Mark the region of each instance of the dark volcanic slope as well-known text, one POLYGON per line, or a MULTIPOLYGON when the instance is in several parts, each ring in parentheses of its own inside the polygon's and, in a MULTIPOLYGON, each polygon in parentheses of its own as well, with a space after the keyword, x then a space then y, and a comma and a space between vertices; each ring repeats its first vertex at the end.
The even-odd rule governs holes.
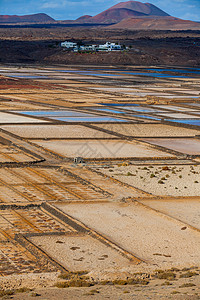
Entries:
POLYGON ((14 23, 29 22, 33 23, 50 22, 54 22, 55 20, 46 14, 42 13, 37 13, 39 14, 26 15, 22 16, 12 15, 0 15, 0 23, 14 23))
POLYGON ((135 31, 131 30, 114 30, 99 28, 88 29, 83 28, 45 28, 41 29, 35 28, 0 28, 1 43, 0 44, 0 63, 16 63, 21 65, 23 63, 39 63, 47 65, 55 64, 70 65, 125 65, 165 65, 194 66, 199 68, 200 64, 200 31, 163 31, 139 30, 135 31), (101 44, 107 41, 117 42, 126 46, 132 46, 130 51, 111 52, 85 53, 80 53, 68 52, 60 47, 60 41, 65 40, 66 36, 68 40, 79 42, 83 41, 87 44, 101 44))
POLYGON ((200 30, 200 23, 191 21, 183 20, 177 18, 169 17, 164 17, 162 18, 147 18, 149 19, 139 18, 138 19, 132 18, 123 20, 117 24, 112 25, 107 27, 107 28, 112 29, 121 29, 142 30, 192 30, 200 30))

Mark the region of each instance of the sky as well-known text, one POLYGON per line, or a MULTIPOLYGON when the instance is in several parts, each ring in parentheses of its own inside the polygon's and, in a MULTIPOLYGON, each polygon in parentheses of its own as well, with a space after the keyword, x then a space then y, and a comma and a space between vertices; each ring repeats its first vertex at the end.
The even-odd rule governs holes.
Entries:
MULTIPOLYGON (((0 15, 4 15, 6 14, 11 15, 15 14, 17 15, 21 15, 39 13, 45 13, 57 20, 66 20, 75 19, 83 15, 87 14, 93 16, 116 4, 120 2, 126 2, 122 0, 55 0, 0 0, 0 15)), ((189 20, 198 21, 200 22, 200 0, 151 0, 148 2, 157 6, 169 14, 176 17, 189 20)), ((139 1, 144 3, 149 0, 144 1, 139 1)))

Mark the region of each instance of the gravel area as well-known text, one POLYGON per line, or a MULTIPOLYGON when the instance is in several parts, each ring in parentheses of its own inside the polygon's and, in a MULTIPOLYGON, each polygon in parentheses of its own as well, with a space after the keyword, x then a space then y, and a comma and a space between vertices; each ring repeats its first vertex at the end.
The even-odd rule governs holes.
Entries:
POLYGON ((171 196, 200 196, 200 181, 199 177, 200 171, 200 166, 183 165, 157 166, 149 166, 141 167, 132 165, 126 166, 120 165, 115 165, 111 168, 101 168, 100 171, 121 181, 143 190, 154 195, 171 196))
POLYGON ((174 126, 158 124, 100 124, 102 125, 97 125, 98 127, 112 131, 125 135, 130 136, 153 137, 166 137, 191 136, 200 135, 200 131, 191 129, 182 128, 174 126))
POLYGON ((49 126, 41 125, 24 125, 23 127, 19 126, 1 126, 1 128, 19 136, 29 138, 39 138, 37 139, 44 138, 105 138, 116 137, 109 134, 82 126, 78 125, 47 125, 49 126))

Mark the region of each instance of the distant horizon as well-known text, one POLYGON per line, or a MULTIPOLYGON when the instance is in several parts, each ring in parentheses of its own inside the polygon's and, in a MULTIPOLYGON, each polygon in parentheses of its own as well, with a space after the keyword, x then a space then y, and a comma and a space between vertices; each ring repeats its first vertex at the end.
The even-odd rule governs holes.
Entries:
MULTIPOLYGON (((57 21, 68 20, 74 20, 84 15, 89 15, 93 16, 102 12, 103 11, 120 2, 126 2, 128 1, 104 0, 93 0, 92 3, 87 0, 63 0, 58 3, 57 0, 1 0, 0 9, 0 14, 3 15, 19 15, 17 16, 36 14, 40 13, 44 13, 48 15, 57 21)), ((188 20, 200 22, 200 0, 165 0, 165 3, 161 0, 152 0, 148 2, 156 6, 172 16, 186 20, 188 20)), ((147 1, 142 0, 141 3, 147 3, 147 1)))

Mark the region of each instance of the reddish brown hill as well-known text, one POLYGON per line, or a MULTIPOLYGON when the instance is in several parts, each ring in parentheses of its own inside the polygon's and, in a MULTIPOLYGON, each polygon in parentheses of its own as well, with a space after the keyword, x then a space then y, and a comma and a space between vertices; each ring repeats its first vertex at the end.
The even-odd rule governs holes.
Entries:
POLYGON ((95 16, 90 18, 86 18, 86 20, 84 20, 85 16, 82 17, 77 19, 82 21, 83 22, 87 22, 87 21, 95 23, 116 23, 120 22, 125 19, 131 18, 146 17, 164 17, 169 16, 169 15, 157 7, 149 3, 143 3, 136 1, 128 1, 126 2, 121 2, 95 16))
POLYGON ((39 14, 26 15, 22 16, 12 15, 0 15, 0 23, 18 23, 25 22, 36 23, 40 23, 45 22, 43 23, 50 22, 55 22, 55 20, 46 14, 42 13, 37 13, 39 14))
POLYGON ((117 23, 125 19, 127 19, 133 17, 143 17, 147 16, 143 13, 135 11, 129 9, 123 8, 117 9, 117 8, 115 9, 109 9, 91 18, 90 17, 90 21, 97 23, 117 23))
POLYGON ((112 29, 122 29, 143 30, 193 30, 200 30, 200 23, 191 21, 184 20, 176 18, 170 17, 165 17, 161 18, 131 18, 124 20, 123 20, 117 24, 112 25, 107 27, 107 28, 112 29))
POLYGON ((92 18, 92 16, 88 15, 84 15, 82 16, 77 19, 76 20, 76 21, 81 22, 85 22, 90 21, 88 20, 92 18))
POLYGON ((111 9, 119 9, 124 8, 129 9, 145 14, 149 16, 168 16, 170 15, 160 9, 154 5, 149 3, 142 3, 138 1, 128 1, 126 2, 121 2, 117 4, 110 8, 111 9))

